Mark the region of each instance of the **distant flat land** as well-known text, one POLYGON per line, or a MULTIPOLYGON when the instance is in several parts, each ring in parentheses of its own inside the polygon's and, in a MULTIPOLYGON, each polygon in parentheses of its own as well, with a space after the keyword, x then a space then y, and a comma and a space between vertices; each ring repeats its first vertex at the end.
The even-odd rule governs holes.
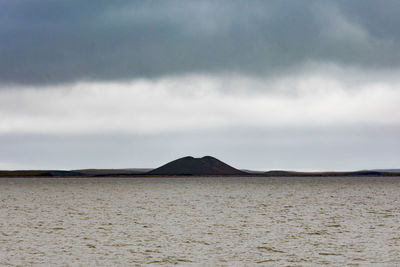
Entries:
POLYGON ((170 162, 156 169, 144 168, 110 169, 89 169, 67 170, 26 170, 0 171, 0 177, 101 177, 114 176, 118 177, 141 176, 139 177, 148 176, 156 177, 169 176, 241 176, 264 177, 325 177, 348 176, 400 176, 400 169, 391 169, 367 170, 344 172, 337 172, 333 171, 327 172, 301 172, 293 171, 273 170, 265 172, 248 170, 239 170, 211 156, 207 156, 201 158, 185 157, 170 162))
POLYGON ((231 174, 195 174, 173 174, 175 173, 167 174, 157 174, 146 172, 129 172, 124 169, 119 170, 115 169, 110 170, 106 169, 95 169, 97 170, 80 172, 76 171, 40 170, 29 170, 7 171, 0 171, 0 178, 3 177, 83 177, 81 178, 90 177, 124 177, 135 176, 142 177, 149 176, 147 177, 180 176, 197 176, 201 177, 220 176, 237 176, 260 177, 323 177, 356 176, 400 176, 400 172, 370 171, 338 172, 307 172, 285 171, 251 172, 243 171, 243 173, 235 175, 231 174))

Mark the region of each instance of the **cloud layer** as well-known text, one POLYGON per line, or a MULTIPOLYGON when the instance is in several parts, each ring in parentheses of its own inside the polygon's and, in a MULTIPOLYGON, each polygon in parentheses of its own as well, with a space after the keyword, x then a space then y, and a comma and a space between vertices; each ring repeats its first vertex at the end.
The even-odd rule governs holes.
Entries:
POLYGON ((100 132, 145 134, 223 129, 234 127, 254 127, 262 129, 285 127, 356 126, 399 126, 400 110, 398 103, 400 103, 399 78, 388 81, 378 76, 359 79, 366 74, 349 70, 345 76, 345 70, 338 73, 310 72, 299 73, 272 79, 244 76, 215 76, 193 75, 170 77, 150 80, 142 79, 119 83, 100 83, 90 82, 47 87, 38 90, 34 87, 11 88, 0 91, 0 133, 79 134, 100 132))
POLYGON ((154 78, 185 73, 203 73, 234 72, 263 76, 286 71, 291 67, 310 61, 329 62, 367 68, 387 68, 398 67, 400 62, 400 34, 398 30, 400 23, 398 13, 400 6, 399 1, 323 1, 309 0, 300 2, 294 1, 113 1, 88 1, 84 3, 74 0, 64 2, 47 0, 39 1, 0 1, 0 82, 23 84, 52 84, 81 81, 110 81, 129 80, 142 77, 154 78))
POLYGON ((294 1, 289 0, 255 1, 226 0, 184 1, 173 0, 165 1, 106 1, 0 0, 0 168, 154 167, 180 156, 214 155, 240 168, 328 169, 396 168, 399 161, 400 107, 400 1, 394 0, 336 0, 332 1, 316 0, 294 1))

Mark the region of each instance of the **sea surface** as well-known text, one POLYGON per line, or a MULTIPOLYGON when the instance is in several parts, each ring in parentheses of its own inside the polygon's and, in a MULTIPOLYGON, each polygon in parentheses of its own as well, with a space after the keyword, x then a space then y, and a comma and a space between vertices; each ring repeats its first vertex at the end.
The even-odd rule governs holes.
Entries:
POLYGON ((367 177, 363 178, 338 177, 332 178, 226 178, 214 177, 201 178, 0 178, 0 266, 141 266, 145 265, 164 266, 179 265, 188 266, 400 266, 400 178, 367 177))

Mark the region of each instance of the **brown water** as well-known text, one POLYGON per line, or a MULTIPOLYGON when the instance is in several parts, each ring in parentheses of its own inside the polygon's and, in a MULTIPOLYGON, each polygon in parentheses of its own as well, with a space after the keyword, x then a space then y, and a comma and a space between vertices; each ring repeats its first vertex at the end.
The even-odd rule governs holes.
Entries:
POLYGON ((162 178, 30 179, 7 179, 0 179, 0 266, 140 266, 148 264, 169 266, 175 264, 199 266, 317 266, 321 265, 400 266, 400 178, 162 178))

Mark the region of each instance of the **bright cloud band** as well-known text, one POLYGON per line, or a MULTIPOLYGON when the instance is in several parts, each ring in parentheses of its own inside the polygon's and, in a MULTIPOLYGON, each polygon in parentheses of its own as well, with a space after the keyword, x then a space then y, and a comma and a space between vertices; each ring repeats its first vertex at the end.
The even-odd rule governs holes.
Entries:
POLYGON ((155 79, 140 79, 127 82, 111 83, 88 82, 40 88, 30 87, 11 88, 7 87, 0 89, 0 133, 70 133, 74 134, 104 132, 149 133, 171 132, 186 130, 218 129, 229 127, 259 127, 263 128, 276 127, 299 126, 381 125, 400 125, 400 84, 399 80, 378 79, 364 79, 361 83, 344 76, 336 73, 311 72, 266 79, 256 77, 232 75, 209 76, 205 75, 185 75, 155 79))

